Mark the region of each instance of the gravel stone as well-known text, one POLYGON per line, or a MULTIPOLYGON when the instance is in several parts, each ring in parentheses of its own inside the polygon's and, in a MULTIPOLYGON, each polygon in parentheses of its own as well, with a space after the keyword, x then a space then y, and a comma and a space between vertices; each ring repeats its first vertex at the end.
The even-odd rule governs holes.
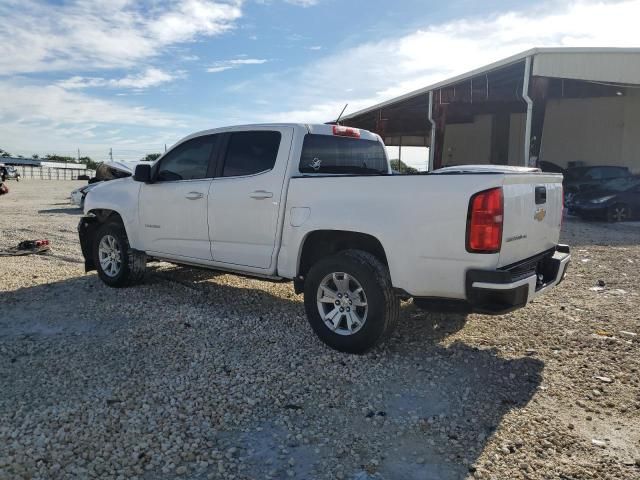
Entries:
POLYGON ((640 466, 640 345, 637 313, 640 309, 640 228, 635 224, 582 223, 570 218, 564 222, 563 241, 571 245, 574 259, 563 283, 525 308, 501 317, 427 313, 404 301, 395 335, 387 344, 363 356, 351 356, 331 351, 316 339, 305 319, 302 298, 293 292, 292 286, 155 262, 142 285, 125 289, 109 289, 93 273, 85 274, 76 229, 81 212, 68 204, 67 195, 82 182, 26 181, 11 185, 11 193, 0 198, 0 248, 12 246, 25 239, 48 238, 52 243, 51 255, 0 258, 0 478, 48 479, 97 478, 104 479, 306 479, 504 479, 597 478, 603 480, 637 479, 640 466), (600 292, 589 290, 603 280, 600 292))

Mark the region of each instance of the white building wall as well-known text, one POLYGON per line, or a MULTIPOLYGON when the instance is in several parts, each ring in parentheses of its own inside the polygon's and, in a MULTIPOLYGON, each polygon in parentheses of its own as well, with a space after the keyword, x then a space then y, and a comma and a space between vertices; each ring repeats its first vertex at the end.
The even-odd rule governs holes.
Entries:
POLYGON ((445 133, 442 164, 445 166, 469 164, 486 164, 490 163, 491 145, 492 115, 476 115, 473 123, 457 124, 446 125, 445 133))
POLYGON ((536 54, 533 63, 533 75, 538 76, 627 84, 636 84, 640 78, 640 52, 636 49, 632 51, 600 51, 593 49, 592 51, 548 52, 536 54))
MULTIPOLYGON (((541 159, 566 167, 570 161, 578 161, 593 165, 624 165, 632 167, 631 160, 640 143, 640 138, 637 134, 640 124, 640 115, 636 111, 638 107, 638 98, 622 97, 604 97, 600 98, 576 99, 554 99, 548 101, 545 115, 541 159)), ((638 168, 636 156, 635 168, 638 168)))

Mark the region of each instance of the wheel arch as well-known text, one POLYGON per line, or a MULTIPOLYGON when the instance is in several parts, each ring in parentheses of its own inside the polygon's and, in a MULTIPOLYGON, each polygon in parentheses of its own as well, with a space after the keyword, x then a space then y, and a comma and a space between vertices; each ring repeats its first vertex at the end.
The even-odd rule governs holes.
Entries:
POLYGON ((100 226, 110 221, 116 221, 121 224, 129 237, 125 222, 120 213, 114 210, 101 208, 95 208, 88 211, 81 219, 78 228, 81 248, 85 261, 85 272, 97 269, 94 260, 94 248, 96 235, 100 226))
POLYGON ((324 229, 311 231, 306 234, 301 243, 297 260, 296 275, 294 281, 294 288, 297 293, 301 293, 304 288, 304 280, 310 268, 320 259, 339 252, 353 249, 365 251, 373 255, 388 268, 388 259, 381 241, 373 235, 357 231, 324 229))

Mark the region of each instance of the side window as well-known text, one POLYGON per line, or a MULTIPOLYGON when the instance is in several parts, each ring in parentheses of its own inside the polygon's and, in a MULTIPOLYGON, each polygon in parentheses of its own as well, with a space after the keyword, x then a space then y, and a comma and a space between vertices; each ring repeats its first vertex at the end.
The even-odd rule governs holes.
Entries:
POLYGON ((171 181, 200 179, 207 178, 207 173, 212 150, 218 140, 219 135, 209 135, 192 139, 180 145, 168 153, 165 157, 161 159, 158 168, 157 181, 171 181))
POLYGON ((226 156, 222 173, 222 177, 228 177, 252 175, 270 170, 274 167, 276 160, 281 139, 281 133, 273 131, 249 131, 245 132, 235 132, 230 135, 226 156))

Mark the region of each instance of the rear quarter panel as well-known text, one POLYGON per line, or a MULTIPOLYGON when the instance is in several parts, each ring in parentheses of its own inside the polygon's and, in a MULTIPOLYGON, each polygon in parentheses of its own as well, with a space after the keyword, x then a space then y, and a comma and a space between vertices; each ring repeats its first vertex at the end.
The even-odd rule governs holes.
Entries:
POLYGON ((468 204, 472 194, 493 187, 500 186, 504 177, 498 173, 473 175, 371 176, 294 177, 290 180, 282 242, 278 260, 278 274, 287 278, 295 277, 304 240, 309 233, 318 230, 341 230, 365 233, 376 237, 383 245, 389 265, 393 285, 415 296, 465 298, 465 273, 468 268, 496 268, 499 254, 468 254, 465 247, 468 204))

